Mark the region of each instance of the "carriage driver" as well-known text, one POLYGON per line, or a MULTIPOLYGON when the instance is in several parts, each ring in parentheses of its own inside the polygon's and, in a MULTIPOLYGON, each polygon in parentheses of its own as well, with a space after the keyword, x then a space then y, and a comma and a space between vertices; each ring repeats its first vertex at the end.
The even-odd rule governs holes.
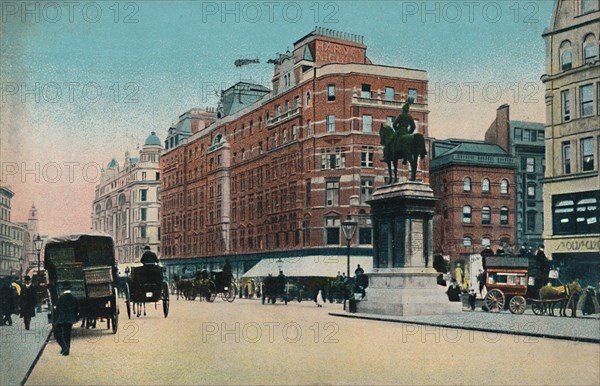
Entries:
POLYGON ((144 248, 144 252, 141 258, 141 263, 145 265, 153 264, 157 264, 159 263, 158 258, 156 254, 150 250, 150 246, 146 245, 144 248))

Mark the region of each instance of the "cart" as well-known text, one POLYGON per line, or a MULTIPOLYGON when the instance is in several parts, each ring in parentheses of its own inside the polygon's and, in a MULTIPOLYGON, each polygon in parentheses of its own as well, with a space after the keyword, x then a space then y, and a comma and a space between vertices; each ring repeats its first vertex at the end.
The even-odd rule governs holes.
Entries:
POLYGON ((138 318, 143 313, 146 317, 146 303, 154 303, 157 310, 158 302, 162 301, 163 316, 168 317, 170 301, 168 284, 164 279, 162 266, 155 264, 146 264, 146 265, 135 267, 131 270, 131 280, 127 283, 125 296, 127 309, 128 318, 131 318, 132 311, 138 318))
POLYGON ((484 298, 484 302, 488 310, 492 312, 498 312, 507 308, 514 314, 523 314, 526 308, 526 299, 529 289, 528 285, 529 277, 528 269, 529 267, 529 261, 527 257, 499 256, 491 256, 486 258, 486 280, 485 285, 488 292, 484 298))
POLYGON ((50 238, 45 241, 44 251, 44 266, 47 272, 48 318, 52 322, 57 301, 67 282, 71 283, 71 292, 78 301, 80 318, 91 320, 102 318, 107 319, 107 329, 117 332, 119 311, 118 302, 118 297, 115 280, 118 271, 115 262, 114 244, 111 236, 106 234, 76 234, 50 238))

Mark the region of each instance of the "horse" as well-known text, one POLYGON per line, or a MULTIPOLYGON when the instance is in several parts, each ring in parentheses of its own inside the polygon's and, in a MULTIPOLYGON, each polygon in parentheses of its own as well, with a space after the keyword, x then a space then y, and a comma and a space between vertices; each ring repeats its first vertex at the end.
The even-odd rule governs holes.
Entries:
POLYGON ((569 306, 572 311, 571 316, 575 318, 576 314, 577 295, 583 290, 577 281, 574 281, 566 285, 556 287, 547 285, 539 289, 540 300, 557 300, 549 306, 549 314, 554 317, 554 307, 558 302, 560 305, 559 316, 566 316, 566 310, 569 306))

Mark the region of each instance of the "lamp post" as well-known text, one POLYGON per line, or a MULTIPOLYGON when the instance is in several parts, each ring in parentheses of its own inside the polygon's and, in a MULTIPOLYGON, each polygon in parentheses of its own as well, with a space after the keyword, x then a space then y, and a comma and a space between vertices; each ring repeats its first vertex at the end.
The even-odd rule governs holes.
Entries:
POLYGON ((283 267, 283 263, 284 263, 282 259, 281 260, 281 256, 276 262, 276 264, 278 268, 279 271, 281 271, 283 267))
MULTIPOLYGON (((350 216, 348 215, 347 219, 341 223, 342 228, 345 238, 347 242, 347 280, 351 279, 350 278, 350 245, 356 231, 357 227, 357 222, 352 220, 350 216)), ((344 310, 346 310, 346 296, 344 296, 344 310)), ((346 294, 347 296, 347 291, 346 294)))
POLYGON ((41 291, 40 264, 40 258, 43 241, 40 236, 39 233, 33 241, 35 250, 36 250, 37 256, 37 275, 38 279, 37 282, 38 302, 37 313, 41 312, 41 291))

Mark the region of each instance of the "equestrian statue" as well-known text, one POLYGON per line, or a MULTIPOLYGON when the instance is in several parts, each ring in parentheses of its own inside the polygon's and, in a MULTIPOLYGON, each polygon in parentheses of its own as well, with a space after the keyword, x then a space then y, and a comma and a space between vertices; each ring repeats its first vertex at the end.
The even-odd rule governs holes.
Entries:
POLYGON ((427 153, 425 144, 425 140, 422 134, 414 132, 416 128, 415 121, 409 113, 410 105, 414 101, 410 97, 402 108, 402 112, 395 120, 392 127, 382 124, 380 130, 380 143, 384 146, 383 151, 383 161, 387 163, 389 178, 388 180, 389 184, 398 182, 397 171, 397 161, 402 158, 403 165, 410 164, 410 181, 415 181, 419 157, 424 158, 427 153))

